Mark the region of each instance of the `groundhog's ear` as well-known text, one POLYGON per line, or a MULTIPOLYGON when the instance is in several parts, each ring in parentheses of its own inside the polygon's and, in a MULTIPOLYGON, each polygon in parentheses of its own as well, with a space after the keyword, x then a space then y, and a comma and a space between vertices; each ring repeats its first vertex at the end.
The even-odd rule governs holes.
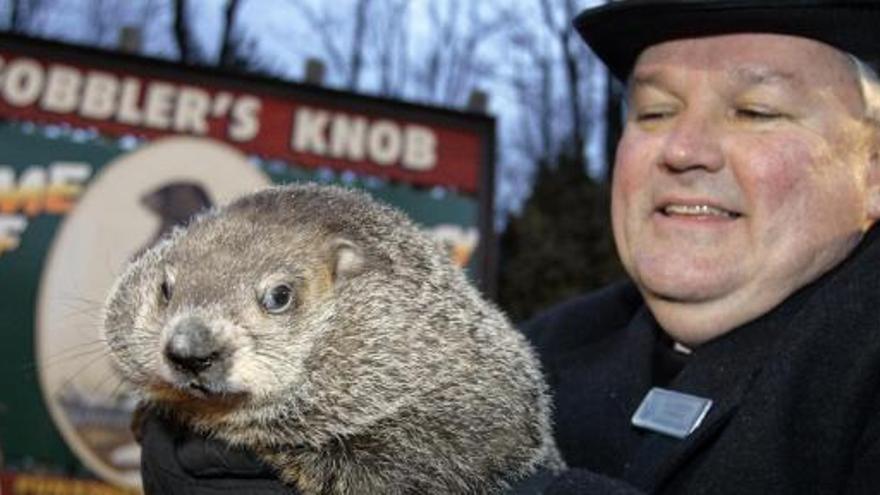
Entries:
POLYGON ((331 272, 334 283, 357 276, 365 270, 367 265, 365 256, 362 249, 354 242, 348 239, 342 238, 336 238, 331 241, 330 245, 332 254, 331 261, 331 272))

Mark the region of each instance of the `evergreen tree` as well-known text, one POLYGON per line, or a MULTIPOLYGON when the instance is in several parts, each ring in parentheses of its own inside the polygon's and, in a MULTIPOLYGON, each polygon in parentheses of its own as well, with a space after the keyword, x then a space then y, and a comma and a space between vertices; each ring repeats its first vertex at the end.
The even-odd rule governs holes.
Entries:
POLYGON ((501 257, 499 287, 499 304, 516 321, 526 320, 540 310, 570 297, 604 285, 622 276, 622 270, 615 251, 610 226, 608 185, 591 179, 577 161, 562 155, 555 164, 540 163, 532 194, 520 215, 509 219, 507 228, 501 237, 501 257))

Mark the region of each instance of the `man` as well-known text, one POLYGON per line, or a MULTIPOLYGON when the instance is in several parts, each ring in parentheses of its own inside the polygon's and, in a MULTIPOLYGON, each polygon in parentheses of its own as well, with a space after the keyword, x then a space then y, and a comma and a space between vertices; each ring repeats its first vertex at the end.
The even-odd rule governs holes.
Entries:
POLYGON ((530 327, 556 397, 557 440, 573 470, 553 488, 584 493, 880 493, 880 241, 874 223, 880 215, 880 123, 872 119, 875 81, 852 56, 880 55, 876 24, 880 18, 880 4, 866 2, 778 1, 624 1, 586 12, 575 21, 580 33, 617 76, 627 81, 627 119, 616 157, 612 190, 612 223, 618 251, 631 282, 564 305, 537 319, 530 327))
MULTIPOLYGON (((660 1, 628 0, 589 10, 575 20, 580 33, 618 78, 627 81, 627 120, 615 162, 611 219, 620 256, 631 280, 550 310, 528 326, 555 394, 557 440, 572 470, 543 484, 547 493, 880 493, 880 229, 871 227, 880 215, 880 123, 874 120, 876 82, 858 58, 880 55, 880 7, 871 2, 809 1, 660 1)), ((150 455, 163 443, 148 428, 145 451, 147 474, 162 471, 154 466, 175 456, 150 455)), ((178 465, 203 462, 205 455, 184 459, 178 465)))

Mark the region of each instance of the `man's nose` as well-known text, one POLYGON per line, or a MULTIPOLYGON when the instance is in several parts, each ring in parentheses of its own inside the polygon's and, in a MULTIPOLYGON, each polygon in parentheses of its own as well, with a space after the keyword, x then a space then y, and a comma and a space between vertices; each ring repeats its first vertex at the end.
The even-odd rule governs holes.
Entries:
POLYGON ((695 110, 681 112, 671 128, 666 140, 663 152, 663 166, 670 171, 680 173, 696 170, 701 170, 713 172, 723 168, 724 158, 720 142, 720 130, 709 114, 695 110))

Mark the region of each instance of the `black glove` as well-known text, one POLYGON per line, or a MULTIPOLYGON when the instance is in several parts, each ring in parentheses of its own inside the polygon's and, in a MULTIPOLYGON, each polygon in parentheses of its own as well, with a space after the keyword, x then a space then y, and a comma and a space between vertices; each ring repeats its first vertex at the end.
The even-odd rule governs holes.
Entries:
MULTIPOLYGON (((138 431, 142 446, 141 469, 145 495, 299 495, 297 489, 282 484, 273 470, 258 460, 249 452, 229 447, 219 441, 201 437, 152 412, 146 411, 138 421, 138 431)), ((575 469, 556 475, 542 469, 528 477, 513 483, 505 495, 572 495, 576 494, 635 495, 642 493, 624 483, 582 470, 575 469)))
POLYGON ((297 490, 282 484, 273 470, 245 451, 231 448, 216 440, 207 439, 194 434, 153 413, 147 412, 142 420, 140 430, 142 450, 141 469, 145 493, 149 495, 217 495, 247 494, 260 495, 297 495, 297 490))

